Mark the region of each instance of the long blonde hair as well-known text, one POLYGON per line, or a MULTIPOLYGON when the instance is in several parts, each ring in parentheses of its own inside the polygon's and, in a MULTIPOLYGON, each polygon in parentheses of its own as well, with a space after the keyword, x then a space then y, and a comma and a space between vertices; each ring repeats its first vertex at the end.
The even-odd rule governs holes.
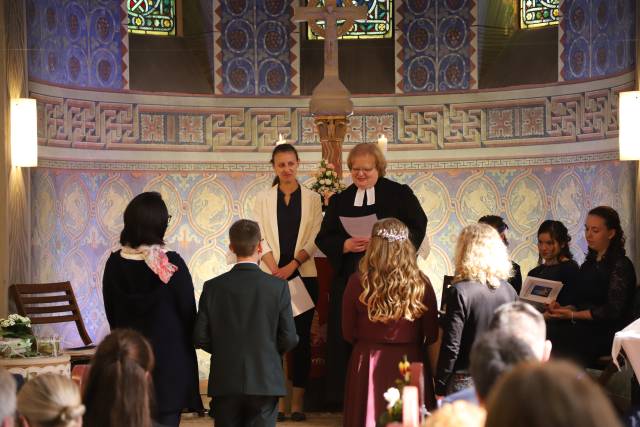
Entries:
POLYGON ((509 259, 507 248, 494 228, 486 224, 479 223, 470 225, 464 228, 458 238, 455 251, 455 270, 453 283, 468 280, 476 281, 485 284, 491 288, 499 288, 501 280, 506 280, 511 276, 512 265, 509 259))
POLYGON ((364 290, 358 299, 367 306, 368 316, 371 321, 385 323, 390 320, 397 320, 404 318, 411 321, 420 317, 427 309, 423 302, 426 286, 430 286, 429 280, 419 269, 417 265, 415 248, 409 238, 408 228, 400 221, 394 218, 386 218, 375 223, 367 250, 359 265, 362 286, 364 290))
POLYGON ((20 414, 25 417, 31 426, 64 427, 81 426, 85 408, 81 400, 81 396, 77 386, 71 379, 57 374, 47 373, 38 376, 26 382, 19 392, 17 399, 17 409, 20 414))

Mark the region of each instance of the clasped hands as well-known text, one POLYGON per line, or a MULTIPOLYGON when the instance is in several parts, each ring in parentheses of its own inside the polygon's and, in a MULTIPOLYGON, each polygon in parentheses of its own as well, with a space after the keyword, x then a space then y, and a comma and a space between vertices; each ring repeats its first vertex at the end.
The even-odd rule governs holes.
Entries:
POLYGON ((343 253, 353 252, 354 253, 359 253, 364 251, 367 249, 370 238, 368 237, 352 237, 344 241, 343 248, 343 253))
POLYGON ((298 267, 298 263, 294 261, 290 261, 286 266, 280 268, 276 268, 272 273, 272 275, 282 279, 287 280, 295 271, 298 267))
POLYGON ((556 300, 552 303, 547 305, 547 308, 544 314, 545 319, 573 319, 575 311, 574 312, 574 307, 570 306, 561 306, 556 300))

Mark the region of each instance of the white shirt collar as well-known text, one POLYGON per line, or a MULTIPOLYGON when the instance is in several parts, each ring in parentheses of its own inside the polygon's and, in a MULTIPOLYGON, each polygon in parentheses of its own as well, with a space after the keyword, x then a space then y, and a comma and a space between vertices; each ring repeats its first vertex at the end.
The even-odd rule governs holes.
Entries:
POLYGON ((365 190, 358 188, 356 194, 354 202, 354 206, 361 207, 363 206, 365 191, 367 198, 367 205, 369 206, 375 204, 375 187, 371 187, 365 190))

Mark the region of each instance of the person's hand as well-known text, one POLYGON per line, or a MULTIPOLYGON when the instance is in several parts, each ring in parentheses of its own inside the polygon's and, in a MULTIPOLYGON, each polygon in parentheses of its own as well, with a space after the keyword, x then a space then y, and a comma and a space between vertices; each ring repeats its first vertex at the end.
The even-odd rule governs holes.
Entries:
POLYGON ((369 238, 359 238, 353 237, 345 240, 343 247, 343 253, 348 253, 349 252, 358 253, 362 252, 366 250, 369 242, 369 238))
POLYGON ((278 268, 277 270, 273 272, 273 275, 282 279, 286 280, 294 273, 297 268, 298 264, 294 261, 293 261, 281 268, 278 268))
POLYGON ((549 311, 549 318, 554 319, 573 319, 573 315, 574 311, 569 308, 564 307, 560 307, 549 311))

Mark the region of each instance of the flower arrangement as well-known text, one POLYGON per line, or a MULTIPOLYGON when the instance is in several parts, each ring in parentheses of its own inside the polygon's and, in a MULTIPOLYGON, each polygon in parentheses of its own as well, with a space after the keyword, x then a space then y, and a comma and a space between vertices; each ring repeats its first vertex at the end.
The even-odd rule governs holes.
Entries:
POLYGON ((0 319, 0 355, 4 357, 24 357, 36 354, 32 351, 35 340, 31 327, 31 321, 28 317, 24 317, 17 314, 11 314, 5 319, 0 319))
POLYGON ((339 193, 346 188, 339 178, 334 165, 323 158, 320 163, 318 171, 315 174, 316 181, 308 188, 318 193, 323 197, 323 205, 327 206, 330 197, 334 194, 339 193))
POLYGON ((405 355, 398 365, 401 378, 395 381, 397 387, 391 387, 384 393, 384 397, 387 402, 387 411, 380 415, 379 421, 379 425, 386 425, 393 422, 402 422, 403 409, 401 395, 402 397, 402 389, 406 386, 410 384, 410 363, 405 355))

